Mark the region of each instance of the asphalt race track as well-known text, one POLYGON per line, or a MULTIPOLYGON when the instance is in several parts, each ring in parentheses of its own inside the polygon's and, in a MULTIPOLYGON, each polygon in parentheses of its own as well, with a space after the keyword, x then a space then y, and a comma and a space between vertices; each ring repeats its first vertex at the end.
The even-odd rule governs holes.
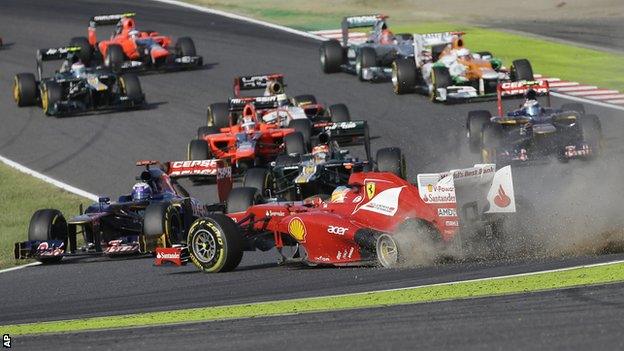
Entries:
MULTIPOLYGON (((409 175, 469 166, 478 161, 467 155, 463 132, 467 110, 496 108, 494 103, 457 105, 452 107, 431 103, 423 96, 395 96, 388 84, 363 84, 347 74, 322 75, 318 63, 318 41, 221 17, 149 1, 136 2, 130 7, 123 1, 76 1, 4 0, 0 6, 0 32, 8 49, 0 51, 0 154, 43 173, 93 193, 116 195, 128 192, 138 170, 133 163, 139 159, 180 160, 186 158, 186 145, 205 121, 205 109, 210 102, 223 101, 231 94, 232 80, 235 75, 274 72, 285 73, 290 94, 314 93, 322 103, 347 103, 354 119, 366 119, 370 122, 374 149, 386 146, 399 146, 407 154, 409 175), (145 110, 64 118, 45 117, 39 108, 16 108, 11 93, 13 74, 20 72, 35 72, 35 49, 68 44, 69 37, 84 35, 91 15, 137 11, 137 26, 177 37, 191 35, 207 66, 202 70, 141 76, 141 82, 149 103, 145 110)), ((150 259, 72 259, 58 266, 39 266, 0 274, 0 324, 247 302, 380 289, 539 270, 623 258, 620 254, 520 261, 454 263, 425 268, 385 270, 367 268, 313 269, 296 266, 277 267, 275 254, 270 253, 245 253, 243 264, 234 273, 203 275, 191 266, 154 268, 150 259)), ((568 293, 541 293, 535 302, 532 295, 463 302, 454 302, 389 309, 403 317, 388 324, 389 329, 403 321, 420 332, 409 337, 423 336, 437 316, 460 311, 460 317, 443 328, 462 329, 483 316, 492 328, 501 328, 496 318, 512 323, 505 311, 526 307, 522 315, 542 321, 567 319, 580 321, 586 308, 571 308, 564 314, 544 314, 539 304, 550 306, 568 293)), ((181 345, 202 349, 203 338, 192 338, 202 329, 238 327, 246 329, 273 322, 282 333, 293 323, 293 333, 272 339, 264 335, 264 345, 292 345, 303 341, 298 337, 308 332, 303 323, 311 317, 315 336, 331 330, 335 338, 340 319, 352 312, 303 317, 291 316, 268 321, 263 319, 175 328, 181 345)), ((624 122, 622 111, 587 105, 587 110, 600 116, 608 143, 620 143, 624 122)), ((377 310, 354 312, 355 320, 347 322, 362 335, 376 323, 387 323, 393 317, 377 310), (357 319, 366 319, 369 327, 357 328, 357 319)), ((538 183, 551 191, 549 196, 556 196, 556 189, 564 185, 569 169, 556 174, 544 175, 538 183)), ((622 286, 614 285, 606 288, 596 288, 596 294, 607 293, 604 313, 622 308, 621 298, 611 298, 622 286)), ((215 201, 213 186, 188 186, 189 192, 209 203, 215 201)), ((531 183, 540 173, 532 169, 518 171, 517 189, 531 183)), ((529 337, 542 331, 528 324, 523 331, 527 348, 540 347, 540 340, 529 337)), ((492 329, 486 345, 501 348, 515 339, 495 338, 492 329)), ((597 335, 601 330, 587 328, 578 330, 574 337, 597 335)), ((526 187, 526 197, 542 195, 542 188, 526 187)), ((142 332, 117 332, 120 342, 142 332)), ((384 336, 361 344, 367 346, 385 344, 384 336)), ((407 329, 393 329, 396 335, 408 335, 407 329)), ((610 150, 609 155, 619 161, 618 150, 610 150)), ((135 344, 133 348, 149 348, 151 344, 135 344)), ((84 340, 103 340, 101 334, 84 340)), ((68 344, 75 338, 70 334, 64 339, 68 344)), ((603 172, 616 171, 607 164, 603 172)), ((153 327, 146 335, 160 333, 153 327)), ((109 28, 99 31, 107 36, 109 28)), ((563 100, 553 99, 554 106, 563 100)), ((581 344, 565 344, 581 348, 581 344)))

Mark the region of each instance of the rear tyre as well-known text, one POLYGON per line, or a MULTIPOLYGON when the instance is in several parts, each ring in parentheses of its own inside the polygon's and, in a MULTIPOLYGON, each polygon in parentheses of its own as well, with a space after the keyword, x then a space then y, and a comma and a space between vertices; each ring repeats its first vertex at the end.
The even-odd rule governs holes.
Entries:
POLYGON ((57 102, 61 101, 63 93, 62 86, 58 83, 54 81, 48 81, 43 84, 40 92, 41 98, 41 104, 44 114, 49 116, 54 113, 54 107, 57 102))
POLYGON ((306 119, 294 119, 289 122, 288 128, 293 128, 296 132, 300 132, 303 137, 304 143, 307 150, 310 145, 311 136, 312 132, 312 128, 310 120, 306 119))
POLYGON ((307 94, 303 95, 298 95, 292 98, 292 100, 293 104, 298 106, 307 105, 311 105, 317 104, 317 101, 315 96, 310 94, 307 94))
POLYGON ((445 89, 453 84, 452 78, 447 67, 440 67, 434 66, 431 73, 432 89, 430 92, 430 99, 434 102, 439 101, 437 100, 438 94, 438 89, 443 88, 445 89))
POLYGON ((482 127, 481 138, 481 154, 483 163, 497 163, 497 152, 501 145, 502 134, 502 130, 500 125, 496 123, 487 123, 482 127))
POLYGON ((395 240, 391 236, 387 234, 382 234, 377 238, 376 245, 376 249, 377 259, 380 266, 386 268, 391 268, 395 267, 399 264, 400 256, 399 251, 399 247, 395 240))
POLYGON ((530 62, 526 59, 519 59, 512 62, 511 72, 511 76, 512 80, 517 81, 524 81, 522 80, 530 81, 534 81, 534 74, 530 62))
POLYGON ((336 40, 329 40, 321 43, 320 50, 320 60, 321 68, 324 73, 334 73, 339 72, 342 65, 344 61, 344 50, 340 43, 336 40))
POLYGON ((180 37, 177 41, 175 46, 176 52, 179 56, 196 56, 196 49, 193 40, 189 37, 180 37))
POLYGON ((200 139, 196 139, 191 141, 188 146, 187 159, 190 160, 203 160, 210 159, 211 153, 210 155, 210 150, 208 144, 205 140, 200 139))
POLYGON ((243 255, 244 242, 241 229, 232 219, 224 215, 218 214, 212 214, 208 217, 199 219, 194 222, 188 235, 187 242, 189 252, 191 260, 195 266, 205 273, 209 273, 224 272, 233 270, 239 265, 243 255))
MULTIPOLYGON (((28 231, 28 241, 42 241, 57 240, 67 242, 68 230, 66 220, 60 211, 55 209, 42 209, 36 211, 31 218, 28 231)), ((62 257, 53 257, 51 258, 42 258, 38 260, 43 263, 56 263, 61 261, 62 257)))
POLYGON ((257 195, 263 197, 267 196, 268 192, 272 186, 272 174, 269 170, 265 168, 255 167, 247 170, 243 179, 242 186, 257 189, 257 195))
POLYGON ((586 112, 583 104, 579 103, 566 103, 561 105, 561 110, 566 111, 572 111, 577 112, 581 114, 585 114, 586 112))
POLYGON ((367 47, 363 47, 365 48, 360 49, 357 55, 356 60, 356 72, 358 77, 360 81, 365 81, 363 74, 365 68, 375 67, 377 62, 376 52, 373 48, 367 47))
POLYGON ((104 59, 104 66, 110 69, 114 72, 119 72, 125 60, 125 56, 123 51, 122 46, 115 44, 108 45, 104 59))
POLYGON ((144 97, 139 79, 136 74, 127 73, 122 76, 119 76, 119 84, 121 89, 121 93, 126 96, 135 104, 140 104, 144 102, 144 97))
POLYGON ((581 117, 581 126, 583 137, 583 141, 589 145, 592 150, 592 156, 596 156, 600 154, 601 150, 602 138, 602 129, 600 121, 597 115, 585 115, 581 117))
POLYGON ((469 146, 470 151, 474 153, 478 153, 481 149, 481 132, 485 124, 490 121, 491 117, 492 117, 490 112, 485 110, 478 110, 476 111, 471 111, 468 113, 467 126, 467 130, 469 146))
POLYGON ((335 104, 328 107, 332 123, 333 122, 347 122, 351 121, 351 117, 348 108, 345 104, 335 104))
POLYGON ((90 63, 92 58, 93 52, 93 48, 86 37, 74 37, 70 39, 69 46, 76 46, 81 48, 77 55, 82 63, 87 67, 90 63))
POLYGON ((231 123, 229 107, 228 103, 214 103, 210 104, 207 110, 207 126, 212 127, 220 128, 224 128, 229 127, 231 123))
POLYGON ((398 58, 393 62, 392 67, 392 78, 393 90, 395 94, 403 94, 413 92, 416 85, 417 69, 416 65, 413 59, 403 58, 398 58))
POLYGON ((296 132, 288 134, 284 138, 285 150, 287 154, 297 154, 302 155, 307 153, 307 148, 303 136, 300 132, 296 132))
POLYGON ((406 179, 406 162, 403 154, 400 148, 394 147, 390 147, 388 148, 383 148, 378 150, 376 155, 377 171, 380 172, 389 172, 394 174, 398 176, 403 179, 406 179))
POLYGON ((226 213, 231 213, 244 212, 250 207, 257 203, 258 197, 258 189, 254 187, 241 187, 232 189, 228 196, 226 203, 226 213))
POLYGON ((181 215, 177 209, 170 202, 154 202, 149 204, 145 211, 143 223, 143 234, 150 237, 160 237, 158 247, 169 247, 173 244, 177 244, 181 243, 186 239, 184 234, 184 223, 181 215))
POLYGON ((16 103, 19 107, 30 106, 35 105, 37 101, 38 93, 37 85, 36 80, 34 75, 30 73, 20 73, 14 76, 13 92, 13 96, 16 103))
POLYGON ((202 126, 198 128, 197 133, 198 139, 204 139, 209 135, 216 134, 220 133, 220 129, 215 127, 202 126))

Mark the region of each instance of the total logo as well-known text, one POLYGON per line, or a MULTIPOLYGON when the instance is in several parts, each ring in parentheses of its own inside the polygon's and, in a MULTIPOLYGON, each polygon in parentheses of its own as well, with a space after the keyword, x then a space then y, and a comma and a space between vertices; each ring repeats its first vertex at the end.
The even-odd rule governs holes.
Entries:
POLYGON ((329 227, 328 225, 327 232, 330 234, 341 235, 345 235, 349 228, 344 227, 334 226, 330 225, 329 227))

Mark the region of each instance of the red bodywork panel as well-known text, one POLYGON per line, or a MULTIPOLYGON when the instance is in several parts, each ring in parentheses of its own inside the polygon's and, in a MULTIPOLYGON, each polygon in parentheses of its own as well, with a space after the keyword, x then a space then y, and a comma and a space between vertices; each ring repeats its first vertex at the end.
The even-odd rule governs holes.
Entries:
POLYGON ((391 173, 363 172, 352 174, 349 181, 351 188, 340 202, 319 201, 309 204, 298 202, 271 203, 252 206, 245 212, 229 214, 235 221, 240 221, 253 217, 256 221, 253 228, 259 231, 266 230, 274 233, 278 247, 282 235, 288 235, 297 240, 306 250, 309 262, 321 264, 342 264, 359 262, 363 259, 361 247, 356 243, 355 236, 359 229, 373 230, 391 234, 400 224, 410 219, 417 219, 428 223, 439 232, 443 241, 450 241, 458 231, 458 226, 446 226, 452 222, 458 221, 457 217, 440 220, 438 208, 456 208, 456 203, 442 204, 428 204, 423 201, 416 186, 391 173), (268 217, 268 222, 260 219, 268 217))

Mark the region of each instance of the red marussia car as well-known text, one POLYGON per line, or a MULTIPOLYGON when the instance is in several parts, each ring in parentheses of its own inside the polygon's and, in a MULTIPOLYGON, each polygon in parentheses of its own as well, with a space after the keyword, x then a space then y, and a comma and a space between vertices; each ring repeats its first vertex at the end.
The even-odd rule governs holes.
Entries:
POLYGON ((105 66, 117 71, 123 70, 150 69, 163 70, 198 67, 203 65, 203 58, 197 55, 193 40, 188 37, 179 37, 174 46, 172 37, 162 35, 154 31, 141 31, 137 30, 134 19, 135 13, 123 13, 125 14, 103 15, 95 16, 91 18, 88 30, 88 38, 82 37, 71 38, 70 45, 81 47, 79 58, 86 64, 101 60, 105 66), (102 40, 98 42, 96 34, 96 28, 103 25, 117 25, 109 40, 102 40))
POLYGON ((313 265, 356 265, 375 264, 390 268, 409 258, 413 251, 405 242, 422 243, 430 240, 440 254, 452 252, 477 234, 495 233, 502 228, 501 223, 515 218, 516 206, 510 166, 497 170, 494 164, 481 164, 470 168, 430 174, 420 174, 415 185, 391 173, 369 172, 354 173, 350 178, 348 187, 338 187, 329 199, 312 199, 302 202, 274 202, 254 205, 256 188, 236 188, 230 192, 227 205, 227 215, 212 214, 195 221, 189 231, 187 243, 191 261, 203 272, 217 272, 231 270, 237 267, 245 250, 267 250, 274 246, 281 252, 287 246, 296 247, 299 258, 305 263, 313 265))

